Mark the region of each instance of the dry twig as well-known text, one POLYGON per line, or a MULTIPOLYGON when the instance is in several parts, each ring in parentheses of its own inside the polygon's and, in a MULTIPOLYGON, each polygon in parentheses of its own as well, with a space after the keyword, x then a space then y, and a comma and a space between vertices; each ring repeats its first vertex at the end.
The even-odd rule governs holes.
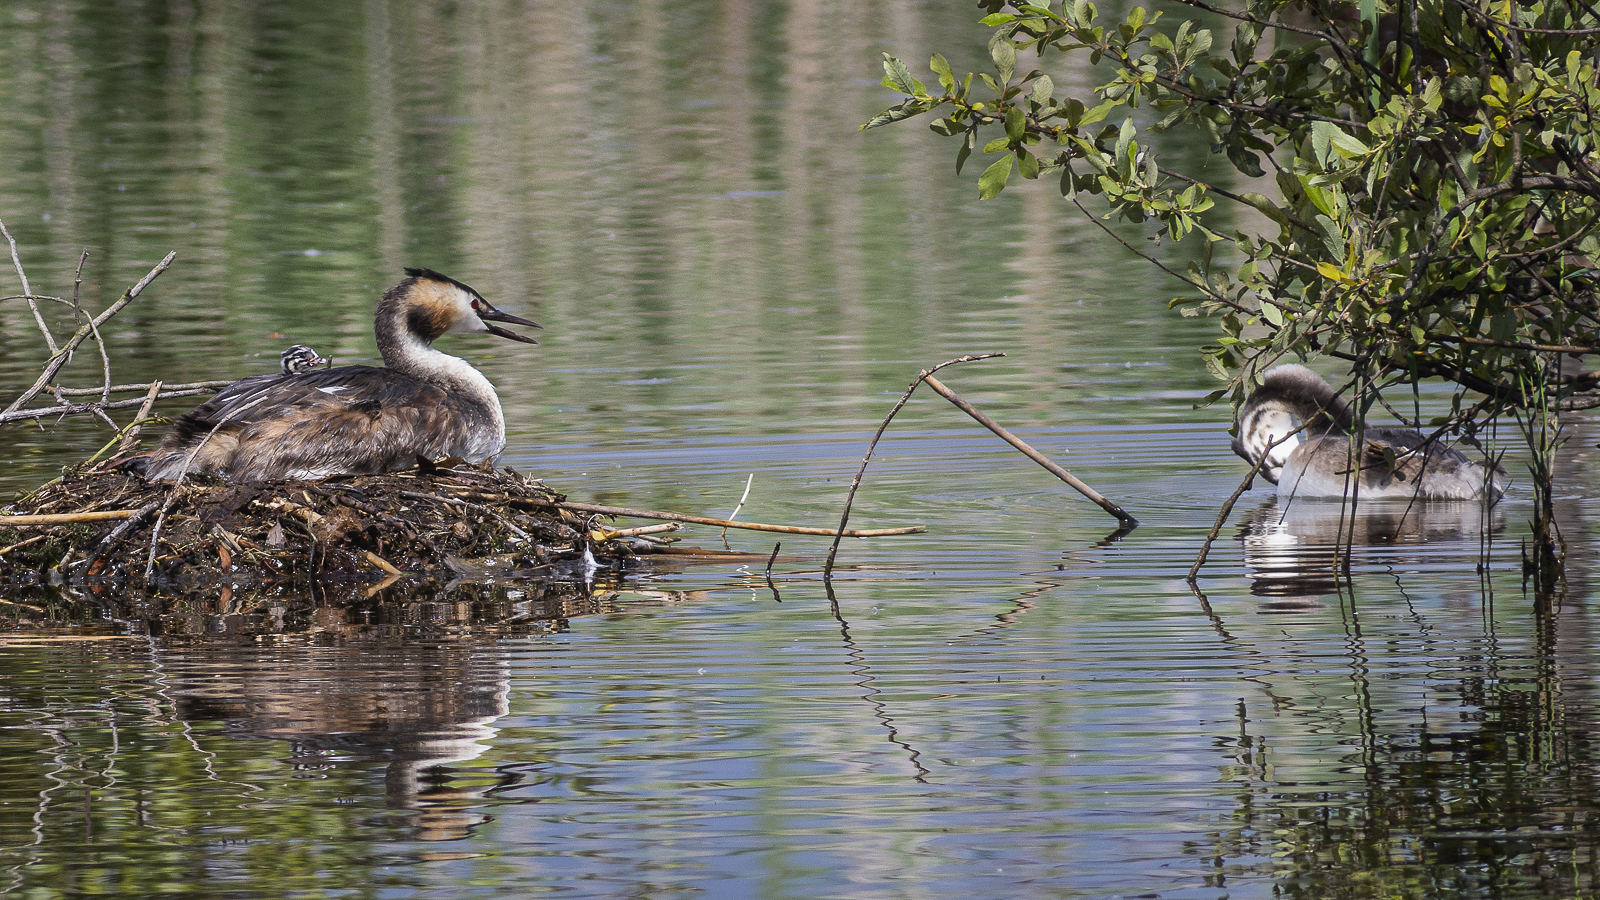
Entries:
POLYGON ((1257 475, 1270 455, 1271 451, 1305 429, 1309 423, 1304 423, 1268 445, 1261 455, 1229 498, 1224 503, 1196 559, 1187 575, 1187 580, 1192 587, 1196 581, 1198 573, 1208 557, 1209 551, 1235 504, 1245 491, 1249 489, 1257 475))
POLYGON ((969 355, 946 361, 919 373, 881 424, 870 443, 860 468, 853 479, 848 492, 839 527, 833 532, 834 538, 827 557, 824 569, 824 580, 830 577, 840 540, 846 536, 854 536, 845 530, 854 498, 858 490, 866 469, 882 436, 893 418, 908 401, 918 385, 931 374, 943 368, 961 363, 1005 356, 1002 352, 977 355, 969 355))
POLYGON ((58 349, 54 349, 41 374, 34 384, 7 407, 4 413, 13 413, 21 408, 48 385, 59 371, 70 359, 74 350, 86 339, 95 333, 96 329, 139 296, 145 287, 169 267, 176 256, 176 252, 171 252, 139 281, 122 294, 120 298, 95 317, 91 318, 87 325, 78 329, 70 339, 58 349))
POLYGON ((929 373, 923 379, 931 388, 970 416, 1044 468, 1108 512, 1126 527, 1137 526, 1137 519, 1056 464, 962 399, 929 373))
MULTIPOLYGON (((741 522, 685 514, 563 501, 535 499, 516 499, 511 502, 514 507, 530 507, 553 508, 611 516, 653 519, 757 531, 822 536, 835 536, 839 531, 829 529, 741 522)), ((926 526, 919 525, 896 528, 845 531, 843 537, 872 537, 922 533, 926 531, 926 526)))

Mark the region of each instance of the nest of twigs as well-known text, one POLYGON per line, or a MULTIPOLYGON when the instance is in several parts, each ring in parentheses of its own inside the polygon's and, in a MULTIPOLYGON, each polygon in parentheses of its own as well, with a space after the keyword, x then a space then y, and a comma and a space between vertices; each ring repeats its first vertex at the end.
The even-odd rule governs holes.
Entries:
POLYGON ((489 571, 509 577, 584 577, 598 569, 615 570, 633 566, 638 554, 659 548, 665 539, 649 532, 674 526, 616 531, 559 506, 565 498, 549 487, 512 470, 462 465, 378 475, 336 478, 318 482, 232 484, 201 477, 179 484, 152 482, 119 471, 93 470, 66 474, 9 506, 8 516, 45 516, 47 524, 0 526, 0 578, 18 586, 37 583, 105 585, 134 589, 184 591, 215 586, 220 581, 380 581, 402 573, 420 580, 451 581, 489 571))

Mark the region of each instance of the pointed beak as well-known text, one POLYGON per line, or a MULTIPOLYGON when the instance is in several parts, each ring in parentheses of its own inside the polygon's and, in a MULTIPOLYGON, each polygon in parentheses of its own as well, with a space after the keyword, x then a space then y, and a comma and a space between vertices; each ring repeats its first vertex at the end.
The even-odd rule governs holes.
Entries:
POLYGON ((536 340, 494 325, 486 323, 493 322, 504 322, 512 324, 540 328, 538 324, 526 319, 503 312, 493 307, 486 302, 480 299, 478 315, 484 321, 489 332, 498 336, 526 343, 537 344, 536 340))

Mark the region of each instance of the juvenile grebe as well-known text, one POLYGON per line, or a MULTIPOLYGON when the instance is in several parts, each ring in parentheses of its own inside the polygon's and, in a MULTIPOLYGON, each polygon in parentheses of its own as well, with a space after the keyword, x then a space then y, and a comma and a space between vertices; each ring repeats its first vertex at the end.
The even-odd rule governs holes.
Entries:
POLYGON ((281 374, 286 376, 300 374, 326 364, 331 364, 329 360, 321 357, 313 349, 306 345, 296 344, 284 350, 280 355, 281 374))
POLYGON ((1277 366, 1266 373, 1263 383, 1241 407, 1233 450, 1251 464, 1267 455, 1260 473, 1278 486, 1279 498, 1340 498, 1355 492, 1354 475, 1359 460, 1359 499, 1438 499, 1442 500, 1497 499, 1504 493, 1503 472, 1497 465, 1491 470, 1437 441, 1430 444, 1417 430, 1389 427, 1367 427, 1353 440, 1354 418, 1348 406, 1324 379, 1302 365, 1277 366), (1268 446, 1305 423, 1305 429, 1269 451, 1268 446))
MULTIPOLYGON (((330 361, 322 357, 307 345, 296 344, 289 347, 280 353, 280 372, 247 377, 228 386, 224 391, 242 393, 275 382, 284 376, 297 375, 311 370, 323 365, 331 365, 330 361)), ((144 457, 136 457, 136 466, 143 465, 144 457)))
MULTIPOLYGON (((335 475, 381 473, 451 456, 477 463, 497 455, 505 445, 504 417, 491 382, 467 362, 432 348, 431 342, 447 332, 492 334, 530 344, 537 341, 488 323, 496 321, 538 327, 535 323, 497 310, 470 286, 428 269, 407 269, 408 278, 386 292, 375 312, 375 335, 386 367, 348 366, 245 379, 229 386, 180 419, 144 463, 146 478, 175 481, 184 473, 213 473, 233 481, 313 479, 335 475)), ((286 350, 283 367, 292 365, 286 350)))

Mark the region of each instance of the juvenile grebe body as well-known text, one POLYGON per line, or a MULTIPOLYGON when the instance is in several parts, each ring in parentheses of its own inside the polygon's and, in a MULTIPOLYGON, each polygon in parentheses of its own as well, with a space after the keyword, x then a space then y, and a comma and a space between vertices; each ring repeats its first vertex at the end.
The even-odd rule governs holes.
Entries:
POLYGON ((1325 380, 1304 366, 1290 364, 1268 370, 1262 384, 1240 409, 1237 433, 1232 442, 1233 451, 1252 464, 1266 456, 1260 474, 1277 485, 1280 501, 1298 498, 1340 498, 1355 494, 1361 499, 1446 500, 1498 499, 1504 492, 1504 474, 1498 466, 1489 469, 1437 441, 1430 443, 1416 430, 1391 427, 1366 427, 1356 436, 1352 411, 1325 380), (1270 445, 1304 425, 1304 429, 1275 447, 1270 445))
POLYGON ((413 466, 421 459, 456 457, 477 463, 498 455, 505 446, 504 418, 498 397, 489 381, 466 361, 432 348, 431 342, 447 332, 486 333, 528 343, 536 341, 489 323, 501 322, 538 327, 535 323, 497 310, 471 287, 429 269, 407 269, 408 278, 387 292, 377 306, 374 332, 386 367, 354 366, 286 371, 306 363, 302 355, 284 351, 284 374, 243 379, 180 418, 144 464, 146 478, 175 481, 185 473, 214 473, 234 482, 313 479, 343 474, 375 474, 413 466))

